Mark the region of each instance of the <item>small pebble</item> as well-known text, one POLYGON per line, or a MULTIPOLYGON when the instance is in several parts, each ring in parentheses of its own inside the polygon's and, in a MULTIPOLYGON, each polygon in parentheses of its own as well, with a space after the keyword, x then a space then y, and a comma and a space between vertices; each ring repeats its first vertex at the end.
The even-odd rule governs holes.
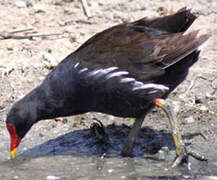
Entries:
POLYGON ((46 8, 47 8, 46 4, 35 3, 37 4, 34 5, 34 9, 35 13, 42 13, 46 12, 46 8))
POLYGON ((7 65, 3 71, 3 73, 6 77, 7 76, 16 69, 14 68, 15 66, 15 64, 13 63, 11 63, 7 65))
POLYGON ((206 95, 206 98, 211 98, 213 96, 209 93, 206 93, 205 97, 206 95))
POLYGON ((68 121, 65 117, 62 121, 63 124, 66 124, 68 121))
POLYGON ((112 173, 113 171, 113 169, 108 169, 108 173, 112 173))
POLYGON ((16 3, 14 3, 16 7, 21 8, 25 8, 26 7, 26 3, 23 1, 18 1, 20 0, 16 1, 14 2, 16 3))
POLYGON ((39 137, 43 137, 45 136, 41 133, 39 133, 39 137))
POLYGON ((201 99, 197 97, 195 97, 195 104, 202 104, 203 103, 201 99))
POLYGON ((184 121, 186 124, 190 124, 195 122, 194 118, 191 116, 186 118, 185 117, 184 121))
POLYGON ((208 111, 208 108, 204 105, 203 104, 200 108, 201 111, 208 111))
POLYGON ((45 66, 49 69, 51 69, 57 66, 58 63, 50 53, 46 52, 42 53, 42 56, 45 61, 44 62, 45 66))
POLYGON ((61 178, 59 177, 50 175, 45 178, 48 180, 56 180, 61 178))
POLYGON ((205 97, 207 97, 205 98, 213 101, 214 100, 216 100, 216 99, 215 95, 209 94, 211 93, 206 93, 205 97))

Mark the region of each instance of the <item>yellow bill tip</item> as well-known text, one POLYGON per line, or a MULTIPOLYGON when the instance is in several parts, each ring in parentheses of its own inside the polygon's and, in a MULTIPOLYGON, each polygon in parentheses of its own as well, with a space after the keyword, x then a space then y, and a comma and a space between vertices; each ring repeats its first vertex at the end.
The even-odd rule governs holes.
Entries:
POLYGON ((13 148, 15 149, 11 150, 11 159, 14 159, 16 151, 17 151, 17 148, 13 148))

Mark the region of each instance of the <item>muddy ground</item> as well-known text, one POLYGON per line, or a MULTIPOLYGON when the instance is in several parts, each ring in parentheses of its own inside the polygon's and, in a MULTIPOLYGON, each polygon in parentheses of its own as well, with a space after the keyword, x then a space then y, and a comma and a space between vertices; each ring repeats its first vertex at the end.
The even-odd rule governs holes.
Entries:
POLYGON ((10 1, 0 1, 0 32, 5 34, 9 32, 14 35, 35 36, 31 38, 4 39, 0 37, 0 129, 0 150, 0 179, 7 179, 112 179, 200 179, 215 178, 217 174, 217 78, 217 2, 213 0, 176 0, 172 1, 166 0, 141 1, 137 0, 88 0, 89 19, 85 14, 80 1, 61 0, 50 0, 40 1, 36 0, 10 1), (6 115, 14 102, 21 98, 40 83, 53 67, 66 56, 77 48, 90 37, 100 31, 117 24, 138 19, 144 17, 152 17, 178 10, 186 5, 200 16, 189 30, 200 29, 201 34, 208 33, 212 35, 209 41, 202 50, 199 61, 192 67, 188 77, 172 94, 169 98, 175 102, 176 108, 185 142, 208 157, 208 163, 202 163, 192 159, 192 170, 188 171, 185 167, 170 169, 166 162, 174 158, 174 148, 167 118, 163 112, 156 108, 148 116, 144 123, 143 128, 137 140, 133 158, 121 158, 119 154, 123 142, 134 119, 122 119, 102 114, 90 113, 83 115, 65 118, 60 121, 56 120, 42 121, 35 125, 23 140, 14 162, 9 160, 9 136, 5 126, 6 115), (112 147, 104 147, 90 134, 90 128, 95 118, 101 120, 104 125, 109 136, 112 147), (105 156, 101 157, 105 149, 109 149, 105 156), (21 30, 30 30, 17 33, 21 30))

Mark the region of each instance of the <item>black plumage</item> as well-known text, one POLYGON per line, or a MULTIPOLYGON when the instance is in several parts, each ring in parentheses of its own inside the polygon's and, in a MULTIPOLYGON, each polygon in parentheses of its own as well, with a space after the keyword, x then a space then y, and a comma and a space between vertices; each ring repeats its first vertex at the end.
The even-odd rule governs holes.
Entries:
MULTIPOLYGON (((17 147, 20 141, 25 135, 34 123, 44 119, 49 119, 62 116, 74 115, 89 112, 100 112, 122 117, 131 117, 138 118, 145 115, 154 105, 155 98, 166 98, 170 92, 176 88, 186 77, 188 70, 198 59, 199 53, 198 47, 208 39, 208 35, 204 35, 197 37, 198 31, 194 31, 187 34, 183 34, 195 20, 196 16, 184 8, 173 15, 152 19, 148 19, 144 18, 134 22, 122 24, 115 26, 97 34, 91 38, 82 45, 74 52, 68 56, 55 68, 48 75, 42 83, 22 99, 15 103, 8 114, 7 121, 8 129, 11 135, 11 150, 17 147), (20 139, 15 142, 16 138, 20 139)), ((133 132, 134 139, 138 132, 133 132)), ((128 143, 133 145, 134 140, 128 143)), ((131 150, 122 154, 128 154, 131 150)))

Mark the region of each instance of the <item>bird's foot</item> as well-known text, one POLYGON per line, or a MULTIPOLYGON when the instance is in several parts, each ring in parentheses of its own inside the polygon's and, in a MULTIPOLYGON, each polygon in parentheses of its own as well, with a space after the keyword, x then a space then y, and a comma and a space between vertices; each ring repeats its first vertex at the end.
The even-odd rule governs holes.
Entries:
POLYGON ((107 133, 106 132, 104 125, 97 119, 94 119, 98 122, 95 122, 91 125, 90 130, 91 135, 93 135, 97 139, 99 143, 107 144, 111 144, 109 142, 109 137, 107 133))
POLYGON ((172 161, 168 163, 171 164, 172 168, 177 167, 179 165, 184 164, 182 163, 187 163, 187 166, 188 170, 191 170, 191 163, 189 161, 189 157, 192 157, 200 161, 208 161, 208 159, 206 157, 195 151, 187 148, 185 147, 187 146, 183 145, 180 147, 176 147, 176 158, 172 161))
POLYGON ((162 99, 158 98, 155 100, 155 104, 161 108, 163 109, 167 116, 168 117, 171 128, 173 138, 176 150, 176 156, 175 160, 171 163, 173 168, 183 163, 187 163, 188 164, 188 168, 190 171, 190 167, 189 158, 190 156, 198 160, 203 161, 207 161, 207 159, 203 156, 199 154, 199 153, 189 149, 187 149, 183 141, 182 136, 180 130, 179 124, 174 114, 174 112, 172 104, 167 101, 166 101, 162 99))

